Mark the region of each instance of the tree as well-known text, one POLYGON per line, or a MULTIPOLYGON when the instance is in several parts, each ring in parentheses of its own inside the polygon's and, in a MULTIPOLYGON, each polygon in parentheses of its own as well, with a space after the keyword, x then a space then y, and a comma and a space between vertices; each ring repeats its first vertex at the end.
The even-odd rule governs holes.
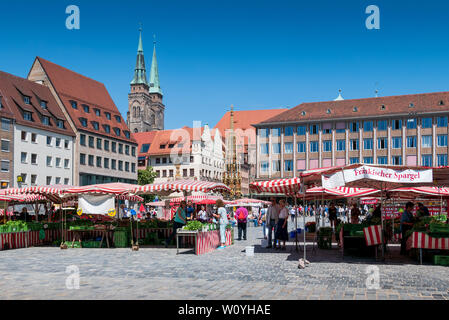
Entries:
MULTIPOLYGON (((152 184, 156 178, 156 174, 151 166, 150 166, 143 170, 138 170, 138 183, 139 185, 143 185, 152 184)), ((154 201, 155 196, 153 195, 144 195, 143 197, 145 201, 145 203, 154 201)))

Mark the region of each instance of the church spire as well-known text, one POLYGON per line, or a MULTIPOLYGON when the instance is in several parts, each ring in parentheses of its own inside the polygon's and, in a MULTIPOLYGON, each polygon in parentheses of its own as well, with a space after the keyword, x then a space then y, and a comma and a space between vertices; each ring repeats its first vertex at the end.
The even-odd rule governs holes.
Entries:
POLYGON ((130 85, 134 85, 143 84, 148 86, 148 82, 147 80, 145 62, 143 49, 142 38, 142 29, 140 26, 139 31, 140 32, 139 39, 138 50, 137 57, 136 66, 134 74, 134 77, 130 85))
POLYGON ((163 95, 160 85, 158 70, 158 67, 156 55, 156 44, 155 35, 154 37, 154 48, 152 62, 150 76, 150 93, 157 93, 161 95, 163 95))

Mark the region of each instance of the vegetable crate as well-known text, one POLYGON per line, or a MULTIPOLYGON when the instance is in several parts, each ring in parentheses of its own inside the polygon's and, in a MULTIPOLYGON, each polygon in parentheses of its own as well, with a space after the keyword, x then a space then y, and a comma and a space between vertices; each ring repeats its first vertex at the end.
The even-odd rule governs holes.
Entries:
POLYGON ((127 232, 125 231, 115 231, 114 234, 114 239, 113 239, 115 247, 118 248, 126 248, 130 246, 130 245, 127 232))
POLYGON ((449 266, 449 256, 435 255, 434 258, 434 264, 437 265, 445 266, 449 266))

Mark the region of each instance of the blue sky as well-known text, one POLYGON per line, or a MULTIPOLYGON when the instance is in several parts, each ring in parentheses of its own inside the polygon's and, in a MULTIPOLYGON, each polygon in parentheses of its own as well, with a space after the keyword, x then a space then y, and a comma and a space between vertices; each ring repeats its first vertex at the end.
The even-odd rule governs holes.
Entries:
POLYGON ((390 95, 442 91, 449 91, 449 4, 445 1, 379 1, 328 1, 242 0, 217 1, 140 0, 129 1, 39 0, 3 1, 0 8, 0 70, 25 77, 36 55, 40 56, 104 83, 122 114, 126 117, 129 86, 135 65, 139 22, 143 24, 144 33, 143 37, 148 72, 151 60, 153 33, 157 35, 158 45, 157 49, 160 77, 166 108, 165 128, 170 129, 190 125, 195 119, 214 126, 233 103, 240 110, 293 107, 303 102, 330 100, 335 98, 341 88, 345 99, 372 97, 377 87, 382 95, 390 95), (81 12, 81 30, 67 30, 65 8, 72 4, 78 5, 81 12), (380 30, 367 30, 365 26, 365 8, 372 3, 380 8, 380 30))

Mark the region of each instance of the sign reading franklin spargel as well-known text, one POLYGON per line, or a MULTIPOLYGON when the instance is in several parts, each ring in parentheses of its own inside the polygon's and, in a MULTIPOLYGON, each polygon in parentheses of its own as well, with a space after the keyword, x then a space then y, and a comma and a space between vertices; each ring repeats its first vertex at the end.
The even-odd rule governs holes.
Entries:
POLYGON ((380 167, 362 166, 356 168, 348 169, 337 172, 329 176, 322 175, 322 186, 325 188, 333 188, 343 186, 347 183, 363 179, 368 179, 388 182, 401 184, 406 183, 429 183, 433 182, 433 173, 432 169, 420 170, 413 170, 409 169, 405 170, 398 170, 380 167))

